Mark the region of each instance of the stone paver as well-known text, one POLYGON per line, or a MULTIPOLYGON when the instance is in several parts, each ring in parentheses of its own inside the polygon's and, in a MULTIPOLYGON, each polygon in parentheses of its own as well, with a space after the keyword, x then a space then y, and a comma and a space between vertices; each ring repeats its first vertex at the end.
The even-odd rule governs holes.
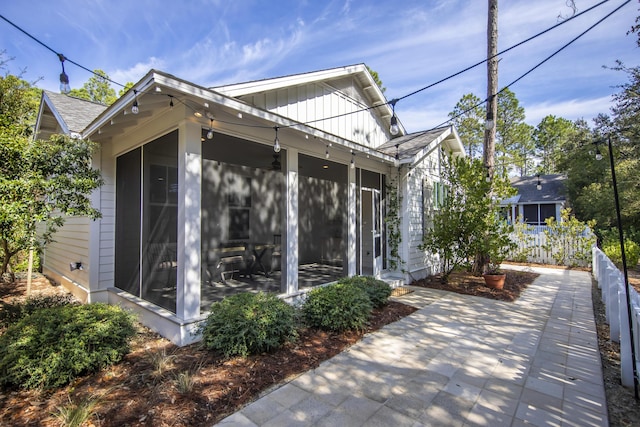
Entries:
POLYGON ((533 268, 540 276, 514 304, 420 288, 396 300, 419 307, 417 312, 368 336, 342 353, 257 400, 220 422, 219 426, 477 426, 609 426, 591 297, 591 279, 587 272, 555 269, 533 268))

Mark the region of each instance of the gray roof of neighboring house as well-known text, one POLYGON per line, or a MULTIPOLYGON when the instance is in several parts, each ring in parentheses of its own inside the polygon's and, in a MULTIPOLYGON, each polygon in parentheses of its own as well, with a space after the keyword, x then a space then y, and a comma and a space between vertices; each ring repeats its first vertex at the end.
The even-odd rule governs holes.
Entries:
POLYGON ((45 90, 46 97, 51 101, 56 111, 61 117, 70 132, 81 132, 100 114, 107 108, 107 106, 93 102, 78 98, 45 90))
POLYGON ((450 128, 451 127, 447 126, 421 132, 414 133, 395 138, 378 147, 377 150, 391 156, 397 156, 400 161, 408 159, 412 159, 426 147, 450 128))
POLYGON ((539 175, 542 188, 538 191, 537 186, 538 179, 537 175, 531 176, 515 177, 511 178, 511 183, 513 187, 517 189, 519 198, 518 203, 551 202, 561 202, 566 201, 566 187, 565 189, 566 176, 558 174, 551 174, 547 175, 539 175))

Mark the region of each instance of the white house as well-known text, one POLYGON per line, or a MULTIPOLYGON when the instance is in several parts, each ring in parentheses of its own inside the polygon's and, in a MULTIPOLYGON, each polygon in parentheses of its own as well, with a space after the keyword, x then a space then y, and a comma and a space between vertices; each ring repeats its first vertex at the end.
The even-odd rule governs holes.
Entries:
POLYGON ((440 159, 443 152, 465 155, 456 130, 448 127, 407 135, 400 121, 397 138, 388 131, 394 111, 363 64, 213 88, 206 88, 153 69, 110 107, 44 91, 36 127, 37 137, 43 139, 54 133, 74 133, 97 142, 100 147, 93 160, 106 182, 93 196, 93 205, 102 212, 102 219, 70 218, 44 252, 43 271, 86 301, 120 304, 137 312, 142 322, 181 346, 198 339, 192 333, 207 314, 211 303, 232 293, 259 290, 276 292, 286 299, 296 298, 308 289, 350 274, 372 275, 398 283, 423 277, 438 270, 430 255, 418 249, 438 190, 440 159), (398 210, 400 238, 389 238, 389 229, 384 220, 394 208, 398 210), (401 204, 392 207, 388 200, 394 190, 401 196, 401 204), (396 247, 399 257, 397 267, 389 255, 396 247))
POLYGON ((539 175, 516 177, 510 179, 512 186, 518 191, 517 195, 502 202, 506 206, 510 205, 508 209, 508 218, 511 220, 520 220, 527 224, 535 226, 544 226, 547 218, 554 217, 557 221, 561 220, 561 210, 565 208, 567 204, 566 191, 565 185, 566 181, 566 176, 559 174, 547 174, 545 175, 539 175))

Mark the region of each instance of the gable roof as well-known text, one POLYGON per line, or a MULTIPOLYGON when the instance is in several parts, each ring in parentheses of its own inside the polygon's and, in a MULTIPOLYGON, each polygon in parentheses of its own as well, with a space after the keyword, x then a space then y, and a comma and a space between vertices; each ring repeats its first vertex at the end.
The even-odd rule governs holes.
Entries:
POLYGON ((388 155, 394 156, 398 159, 400 164, 413 164, 418 162, 433 151, 437 147, 442 144, 447 146, 454 153, 461 155, 465 155, 464 148, 454 127, 448 126, 433 129, 422 132, 418 132, 395 138, 377 148, 380 151, 388 155))
MULTIPOLYGON (((278 77, 212 87, 210 89, 227 96, 234 98, 239 98, 249 95, 313 83, 330 83, 350 76, 359 84, 368 100, 369 104, 374 107, 379 117, 385 121, 387 128, 390 124, 390 120, 393 114, 393 109, 382 92, 364 63, 352 65, 278 77)), ((401 134, 405 133, 404 127, 398 118, 401 134)))
POLYGON ((518 203, 541 203, 562 202, 566 201, 566 190, 565 186, 566 180, 566 176, 559 174, 550 174, 546 175, 540 175, 541 190, 537 190, 538 176, 536 175, 532 176, 514 177, 510 179, 512 185, 518 192, 518 203))
POLYGON ((99 115, 108 108, 107 106, 78 98, 45 90, 43 90, 36 128, 39 132, 37 138, 46 139, 52 134, 57 133, 80 133, 99 115))

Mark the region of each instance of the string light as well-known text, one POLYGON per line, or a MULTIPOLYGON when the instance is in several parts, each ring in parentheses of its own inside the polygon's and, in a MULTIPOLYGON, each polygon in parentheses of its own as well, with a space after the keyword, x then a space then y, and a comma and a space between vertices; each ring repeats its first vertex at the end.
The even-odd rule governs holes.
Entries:
POLYGON ((355 155, 354 151, 351 151, 352 159, 351 157, 350 166, 351 169, 355 169, 355 155))
POLYGON ((172 109, 173 109, 174 105, 173 100, 173 95, 168 95, 170 98, 169 108, 172 109))
POLYGON ((542 188, 542 184, 540 178, 540 174, 537 174, 536 177, 537 177, 537 181, 536 188, 537 190, 541 190, 542 188))
POLYGON ((65 71, 64 64, 65 58, 63 54, 58 54, 59 59, 61 63, 62 69, 62 71, 60 75, 60 92, 64 94, 68 94, 71 90, 69 83, 69 78, 65 71))
POLYGON ((210 125, 209 130, 206 136, 208 138, 206 139, 212 140, 214 136, 214 134, 212 128, 213 122, 213 118, 210 118, 210 125))
POLYGON ((394 99, 390 101, 390 105, 392 106, 392 116, 390 122, 390 126, 389 130, 391 134, 391 135, 395 136, 399 134, 400 130, 397 122, 397 118, 395 114, 395 105, 398 100, 394 99))
POLYGON ((134 94, 135 98, 132 106, 131 111, 134 114, 138 114, 139 112, 139 107, 137 99, 137 92, 138 91, 134 90, 134 94))
POLYGON ((326 146, 325 158, 328 159, 329 159, 330 155, 329 150, 329 145, 326 146))
POLYGON ((273 148, 274 152, 279 153, 281 150, 281 148, 278 136, 278 129, 280 129, 276 126, 274 126, 275 134, 274 144, 273 148))

